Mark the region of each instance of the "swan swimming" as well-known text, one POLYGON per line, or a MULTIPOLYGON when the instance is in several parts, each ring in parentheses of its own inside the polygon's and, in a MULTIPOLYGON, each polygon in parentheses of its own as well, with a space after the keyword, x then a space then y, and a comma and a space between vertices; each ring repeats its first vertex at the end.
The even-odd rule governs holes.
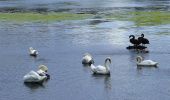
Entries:
POLYGON ((157 66, 158 64, 158 62, 155 62, 151 60, 144 60, 141 56, 137 56, 136 61, 137 59, 137 66, 157 66))
POLYGON ((137 38, 136 40, 134 35, 131 35, 129 36, 130 40, 129 39, 130 43, 131 43, 135 46, 137 46, 141 44, 141 43, 137 38))
POLYGON ((39 68, 39 70, 37 72, 33 71, 31 71, 24 76, 23 78, 24 82, 35 83, 43 83, 43 81, 49 79, 50 77, 49 73, 48 75, 47 72, 48 68, 44 65, 40 65, 39 68))
POLYGON ((82 64, 89 64, 89 65, 93 63, 94 61, 92 56, 90 55, 92 54, 86 53, 85 53, 82 59, 82 64))
POLYGON ((31 47, 29 48, 29 52, 31 56, 35 56, 35 58, 38 54, 38 51, 34 49, 31 47))
POLYGON ((150 44, 148 39, 146 38, 144 38, 144 34, 142 34, 140 35, 142 36, 137 39, 143 44, 141 45, 145 46, 145 44, 150 44))
POLYGON ((105 60, 104 66, 99 65, 97 66, 93 66, 95 65, 91 64, 91 69, 94 75, 95 74, 108 75, 110 75, 110 69, 109 65, 111 64, 111 58, 109 57, 108 56, 105 60))

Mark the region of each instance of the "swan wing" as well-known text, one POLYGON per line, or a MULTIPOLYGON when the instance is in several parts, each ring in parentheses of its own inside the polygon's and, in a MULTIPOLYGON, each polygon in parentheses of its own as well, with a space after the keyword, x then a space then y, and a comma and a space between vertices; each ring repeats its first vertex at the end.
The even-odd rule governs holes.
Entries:
POLYGON ((47 76, 41 76, 37 73, 35 71, 31 71, 25 75, 23 79, 24 79, 24 82, 39 82, 43 81, 46 77, 47 76))
POLYGON ((87 55, 83 57, 83 61, 84 59, 87 63, 88 62, 93 59, 92 58, 92 57, 87 55))
POLYGON ((32 50, 31 49, 30 54, 38 54, 38 51, 36 50, 32 50))
POLYGON ((95 67, 92 63, 91 68, 91 70, 95 73, 101 74, 106 73, 106 68, 105 67, 100 65, 96 66, 95 67))
POLYGON ((145 60, 141 62, 141 64, 146 65, 154 65, 158 64, 158 63, 151 60, 145 60))

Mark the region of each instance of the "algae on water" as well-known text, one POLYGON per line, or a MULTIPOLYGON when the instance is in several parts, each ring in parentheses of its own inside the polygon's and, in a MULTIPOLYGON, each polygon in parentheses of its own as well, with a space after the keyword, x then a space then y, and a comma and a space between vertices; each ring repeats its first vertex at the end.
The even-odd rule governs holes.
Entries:
POLYGON ((25 13, 20 13, 16 12, 18 13, 0 13, 0 20, 3 21, 1 20, 10 21, 25 22, 29 21, 30 23, 30 21, 35 22, 33 21, 49 22, 54 21, 69 20, 79 20, 88 18, 92 15, 88 14, 81 14, 65 13, 27 13, 29 12, 25 13))
MULTIPOLYGON (((130 21, 135 22, 133 23, 137 26, 152 26, 166 24, 170 24, 170 12, 166 11, 128 11, 124 12, 115 12, 108 14, 105 15, 105 18, 111 18, 113 20, 130 21)), ((80 20, 90 18, 94 15, 92 14, 85 14, 67 13, 61 13, 54 12, 44 13, 40 13, 26 12, 24 13, 18 12, 14 13, 0 13, 0 20, 11 21, 23 22, 28 21, 35 22, 33 21, 48 22, 58 21, 67 20, 80 20)))

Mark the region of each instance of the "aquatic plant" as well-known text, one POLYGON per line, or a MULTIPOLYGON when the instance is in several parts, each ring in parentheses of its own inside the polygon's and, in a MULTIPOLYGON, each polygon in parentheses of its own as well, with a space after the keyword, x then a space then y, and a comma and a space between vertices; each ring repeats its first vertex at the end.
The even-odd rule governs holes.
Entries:
POLYGON ((108 16, 106 17, 111 18, 118 20, 121 20, 130 21, 134 22, 136 26, 152 26, 166 24, 170 24, 170 12, 166 11, 132 11, 128 12, 120 12, 108 15, 108 16))
POLYGON ((39 13, 27 12, 25 13, 18 12, 14 13, 0 13, 0 20, 3 21, 9 21, 24 22, 31 22, 29 21, 33 22, 37 21, 44 22, 51 22, 55 21, 68 20, 79 20, 88 18, 92 15, 88 14, 82 14, 66 13, 57 13, 53 12, 47 13, 39 13))

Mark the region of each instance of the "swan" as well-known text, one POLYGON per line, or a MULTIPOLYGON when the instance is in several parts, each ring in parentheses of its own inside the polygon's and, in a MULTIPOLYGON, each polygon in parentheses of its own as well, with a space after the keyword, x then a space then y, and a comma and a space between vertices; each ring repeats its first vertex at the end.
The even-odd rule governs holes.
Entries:
POLYGON ((91 69, 94 75, 95 74, 108 75, 110 75, 110 70, 109 66, 111 63, 111 58, 109 57, 108 56, 105 60, 104 66, 99 65, 97 66, 93 66, 95 65, 91 64, 91 69))
POLYGON ((82 64, 90 64, 94 63, 93 56, 92 58, 91 54, 87 53, 85 53, 82 59, 82 64))
POLYGON ((30 71, 30 72, 26 74, 23 78, 24 82, 35 83, 41 83, 48 78, 45 76, 40 76, 37 72, 33 71, 30 71))
POLYGON ((148 39, 146 38, 144 38, 144 34, 142 34, 140 35, 142 36, 137 39, 143 44, 141 45, 150 44, 148 39))
POLYGON ((158 62, 155 62, 151 60, 144 60, 141 56, 137 56, 136 61, 137 59, 137 66, 157 66, 158 64, 158 62))
POLYGON ((135 47, 139 45, 140 44, 142 43, 137 39, 136 40, 134 35, 131 35, 129 36, 130 40, 129 39, 130 43, 134 44, 135 47))
POLYGON ((31 47, 29 48, 29 52, 31 56, 35 56, 35 58, 38 54, 38 51, 34 49, 31 47))
POLYGON ((48 74, 47 73, 48 68, 44 65, 40 65, 39 68, 39 70, 37 72, 32 70, 33 71, 31 71, 25 75, 24 75, 23 79, 25 83, 26 82, 27 84, 27 82, 32 83, 41 83, 46 80, 50 78, 50 75, 48 74))

